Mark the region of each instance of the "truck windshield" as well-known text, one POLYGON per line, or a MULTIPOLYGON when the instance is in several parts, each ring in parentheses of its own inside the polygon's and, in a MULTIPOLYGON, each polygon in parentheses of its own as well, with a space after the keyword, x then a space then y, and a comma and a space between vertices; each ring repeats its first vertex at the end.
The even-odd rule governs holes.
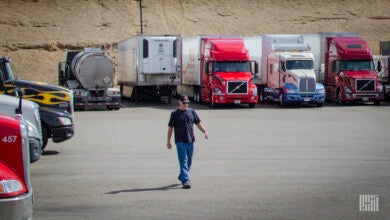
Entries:
POLYGON ((313 60, 287 60, 286 62, 286 66, 287 70, 300 69, 313 69, 313 60))
POLYGON ((4 62, 4 64, 0 69, 1 79, 2 81, 13 80, 15 79, 14 72, 13 74, 12 68, 9 62, 4 62))
POLYGON ((249 62, 240 62, 234 61, 236 62, 215 62, 214 65, 214 72, 250 72, 250 66, 249 62))
POLYGON ((372 60, 354 60, 352 61, 341 61, 340 65, 340 69, 341 71, 352 70, 374 70, 374 65, 372 60))

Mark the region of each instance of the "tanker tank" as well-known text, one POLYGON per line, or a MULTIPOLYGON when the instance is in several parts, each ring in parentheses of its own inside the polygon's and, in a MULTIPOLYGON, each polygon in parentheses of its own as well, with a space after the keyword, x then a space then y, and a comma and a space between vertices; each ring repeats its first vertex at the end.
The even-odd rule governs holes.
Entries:
POLYGON ((86 89, 101 89, 108 88, 113 86, 115 69, 114 68, 114 64, 111 58, 105 55, 104 51, 98 48, 85 48, 82 52, 78 53, 73 59, 71 65, 72 70, 74 75, 82 86, 86 89))

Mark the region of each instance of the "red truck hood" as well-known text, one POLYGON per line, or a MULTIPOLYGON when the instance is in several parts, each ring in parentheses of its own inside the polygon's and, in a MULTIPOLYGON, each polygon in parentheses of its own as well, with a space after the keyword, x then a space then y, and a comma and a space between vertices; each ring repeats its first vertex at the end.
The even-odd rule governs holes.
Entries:
POLYGON ((377 75, 375 71, 343 71, 344 75, 349 77, 353 79, 377 79, 377 75))
POLYGON ((218 72, 214 74, 222 79, 226 80, 227 81, 233 81, 240 80, 249 81, 251 79, 252 75, 251 73, 245 72, 218 72))

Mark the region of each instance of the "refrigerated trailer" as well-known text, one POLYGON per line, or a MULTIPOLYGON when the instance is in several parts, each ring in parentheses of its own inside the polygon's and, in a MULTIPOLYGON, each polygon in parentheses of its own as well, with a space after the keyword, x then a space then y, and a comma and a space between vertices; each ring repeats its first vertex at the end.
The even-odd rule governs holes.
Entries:
POLYGON ((136 103, 145 95, 154 97, 167 96, 170 104, 171 98, 175 94, 177 85, 181 84, 181 37, 177 35, 141 35, 126 39, 118 43, 118 76, 117 81, 120 86, 121 96, 130 96, 136 103))

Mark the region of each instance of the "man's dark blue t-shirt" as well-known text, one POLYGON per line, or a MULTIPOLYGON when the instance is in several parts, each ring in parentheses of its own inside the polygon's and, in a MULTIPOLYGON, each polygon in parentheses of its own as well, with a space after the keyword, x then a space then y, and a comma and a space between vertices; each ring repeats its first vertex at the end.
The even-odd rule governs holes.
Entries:
POLYGON ((195 142, 195 139, 193 129, 193 124, 198 124, 201 122, 197 114, 194 109, 188 108, 187 109, 183 111, 184 110, 177 109, 171 113, 170 122, 169 120, 168 126, 174 128, 175 138, 175 143, 182 142, 187 143, 191 143, 195 142))

